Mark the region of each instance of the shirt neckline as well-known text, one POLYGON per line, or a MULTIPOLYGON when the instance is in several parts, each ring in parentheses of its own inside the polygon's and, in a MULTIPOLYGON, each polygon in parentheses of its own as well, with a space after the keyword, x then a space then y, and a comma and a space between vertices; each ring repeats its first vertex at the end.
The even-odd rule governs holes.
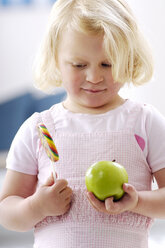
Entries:
POLYGON ((129 99, 125 99, 125 102, 119 106, 113 109, 106 111, 108 112, 97 114, 81 113, 76 113, 71 111, 67 109, 63 106, 63 102, 62 102, 58 104, 59 108, 60 113, 61 111, 66 114, 70 116, 86 117, 91 118, 102 117, 116 113, 121 111, 122 109, 127 108, 128 104, 129 106, 130 101, 129 99))

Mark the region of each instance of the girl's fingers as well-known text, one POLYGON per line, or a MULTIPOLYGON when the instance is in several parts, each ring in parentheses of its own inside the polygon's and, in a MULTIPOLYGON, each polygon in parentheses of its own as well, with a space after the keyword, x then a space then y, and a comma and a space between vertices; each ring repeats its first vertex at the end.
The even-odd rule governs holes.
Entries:
POLYGON ((105 207, 108 212, 115 211, 116 211, 116 209, 114 205, 113 198, 114 197, 109 197, 111 198, 107 198, 105 201, 105 207))
POLYGON ((68 182, 64 179, 59 179, 61 180, 57 180, 53 187, 57 192, 62 193, 63 190, 65 190, 68 184, 68 182))
POLYGON ((87 192, 87 196, 90 202, 94 208, 102 212, 105 212, 105 204, 106 203, 102 202, 96 198, 92 192, 87 192))
POLYGON ((126 193, 129 195, 131 196, 129 197, 133 197, 136 196, 137 193, 136 190, 133 185, 125 183, 123 185, 123 189, 125 192, 126 193))
POLYGON ((72 189, 69 187, 67 187, 60 193, 62 198, 67 198, 71 196, 72 194, 72 189))

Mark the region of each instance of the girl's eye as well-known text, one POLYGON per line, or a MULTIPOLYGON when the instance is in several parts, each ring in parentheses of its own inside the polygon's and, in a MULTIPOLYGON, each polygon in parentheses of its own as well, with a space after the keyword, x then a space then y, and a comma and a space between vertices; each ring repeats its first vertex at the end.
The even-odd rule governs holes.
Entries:
POLYGON ((111 64, 104 63, 100 64, 104 67, 111 67, 111 64))
POLYGON ((79 68, 83 68, 87 65, 83 64, 73 64, 73 67, 79 68))

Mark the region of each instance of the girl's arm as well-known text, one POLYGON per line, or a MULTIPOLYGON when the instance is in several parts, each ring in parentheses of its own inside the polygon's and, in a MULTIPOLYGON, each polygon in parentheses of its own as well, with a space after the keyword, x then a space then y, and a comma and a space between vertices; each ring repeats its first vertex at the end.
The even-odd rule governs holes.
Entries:
POLYGON ((71 197, 72 191, 67 185, 67 181, 63 179, 59 180, 58 179, 55 185, 52 175, 47 181, 47 182, 36 190, 37 182, 37 176, 25 174, 10 170, 8 170, 5 179, 3 188, 0 197, 0 224, 6 228, 11 230, 20 231, 25 231, 29 230, 34 227, 37 223, 47 216, 54 216, 61 215, 68 211, 70 207, 71 197))
POLYGON ((36 188, 37 181, 37 177, 32 175, 29 175, 9 170, 8 170, 6 174, 2 191, 0 197, 0 224, 7 228, 12 230, 25 231, 32 228, 32 226, 37 222, 35 221, 40 220, 41 216, 33 216, 33 211, 31 211, 31 197, 34 193, 36 188))
POLYGON ((165 169, 162 169, 157 172, 154 173, 154 176, 156 179, 159 189, 151 191, 141 191, 137 192, 135 188, 131 185, 129 184, 125 184, 124 183, 123 188, 126 193, 123 198, 119 201, 117 202, 113 202, 113 198, 108 198, 103 202, 99 201, 91 192, 87 192, 87 196, 90 202, 95 209, 102 212, 112 214, 117 214, 121 213, 125 211, 130 211, 147 216, 153 218, 165 218, 165 169))
POLYGON ((158 186, 159 189, 151 191, 146 191, 138 192, 138 203, 136 207, 133 211, 150 217, 157 218, 165 218, 165 169, 162 169, 154 173, 154 176, 157 182, 158 186))

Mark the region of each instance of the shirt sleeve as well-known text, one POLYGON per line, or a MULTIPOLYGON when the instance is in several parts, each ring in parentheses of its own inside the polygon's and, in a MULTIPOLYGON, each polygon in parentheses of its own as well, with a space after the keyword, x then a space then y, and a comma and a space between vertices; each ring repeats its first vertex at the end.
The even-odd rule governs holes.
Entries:
POLYGON ((9 151, 6 162, 6 167, 9 169, 17 171, 23 173, 32 175, 36 175, 38 172, 37 156, 38 156, 39 141, 37 127, 37 125, 40 121, 40 115, 39 113, 35 113, 22 124, 14 138, 9 151))
POLYGON ((161 169, 165 168, 165 117, 157 110, 153 107, 152 106, 148 106, 148 113, 146 121, 146 128, 148 143, 148 152, 147 159, 148 163, 150 166, 153 173, 161 169))

